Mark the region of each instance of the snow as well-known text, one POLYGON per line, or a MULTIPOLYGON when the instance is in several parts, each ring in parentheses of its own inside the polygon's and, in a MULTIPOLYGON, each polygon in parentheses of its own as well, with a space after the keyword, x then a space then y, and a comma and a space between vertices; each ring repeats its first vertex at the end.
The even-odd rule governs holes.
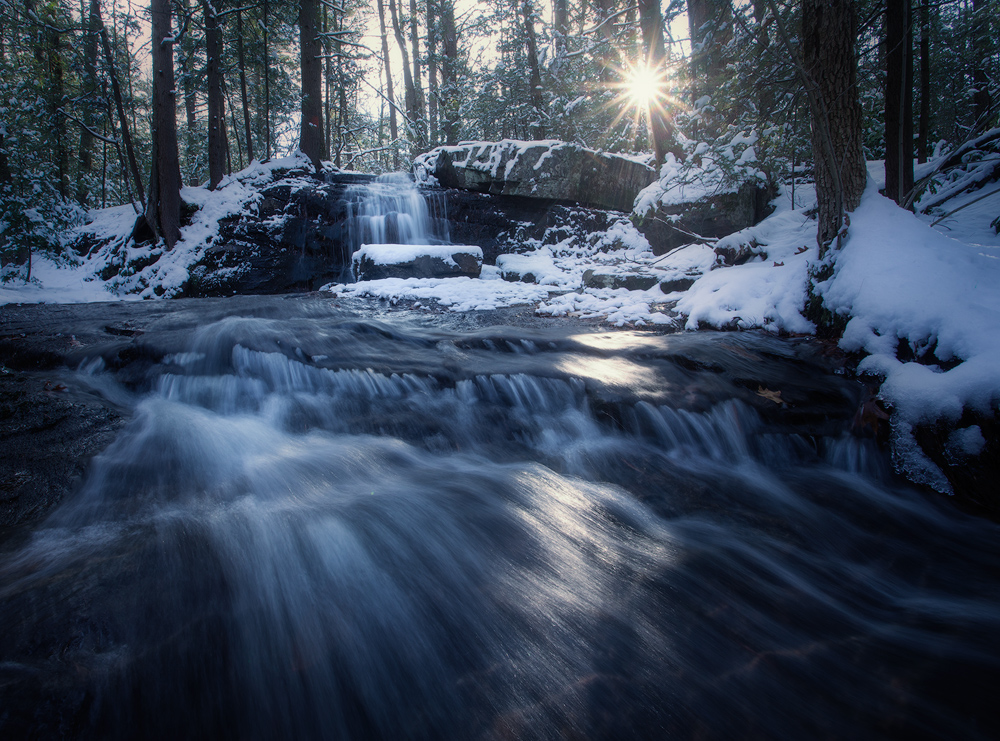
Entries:
POLYGON ((685 327, 692 330, 704 325, 717 327, 760 328, 772 331, 794 333, 807 333, 815 330, 814 325, 801 314, 808 296, 806 292, 809 262, 817 258, 816 224, 801 211, 792 210, 783 193, 779 198, 776 212, 759 224, 724 238, 715 243, 716 248, 756 242, 766 252, 767 260, 754 259, 742 265, 708 272, 683 294, 675 309, 687 317, 685 327))
MULTIPOLYGON (((421 279, 406 279, 392 278, 348 284, 332 284, 323 288, 337 296, 350 296, 383 299, 393 304, 403 300, 424 302, 430 300, 453 311, 490 310, 510 306, 536 303, 549 295, 546 288, 530 284, 509 282, 497 279, 495 272, 488 271, 484 268, 485 280, 460 277, 421 279)), ((433 308, 420 306, 415 308, 433 308)))
POLYGON ((481 248, 477 246, 461 245, 380 244, 367 244, 362 246, 353 255, 353 262, 358 263, 365 257, 376 265, 392 265, 411 262, 422 256, 437 258, 442 260, 448 265, 456 265, 452 255, 459 254, 468 254, 481 261, 483 256, 481 248))
MULTIPOLYGON (((89 275, 77 265, 57 262, 44 255, 34 255, 32 261, 32 281, 26 285, 19 283, 0 284, 0 305, 11 303, 84 303, 114 300, 116 297, 109 293, 104 282, 89 275)), ((130 300, 139 296, 128 296, 130 300)))

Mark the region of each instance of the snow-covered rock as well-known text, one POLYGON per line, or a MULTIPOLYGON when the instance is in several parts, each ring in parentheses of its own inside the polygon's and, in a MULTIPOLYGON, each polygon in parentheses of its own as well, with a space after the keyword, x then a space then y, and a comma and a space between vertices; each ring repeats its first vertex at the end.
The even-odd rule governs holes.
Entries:
POLYGON ((414 278, 479 277, 482 268, 483 252, 478 246, 458 245, 371 244, 361 246, 353 256, 353 268, 358 281, 380 280, 387 278, 414 278))
POLYGON ((530 141, 504 140, 499 142, 466 142, 456 146, 439 147, 415 159, 414 172, 418 180, 427 181, 432 177, 442 186, 499 194, 560 201, 572 201, 586 205, 629 212, 638 192, 655 180, 655 171, 642 159, 595 151, 578 145, 559 141, 530 141))

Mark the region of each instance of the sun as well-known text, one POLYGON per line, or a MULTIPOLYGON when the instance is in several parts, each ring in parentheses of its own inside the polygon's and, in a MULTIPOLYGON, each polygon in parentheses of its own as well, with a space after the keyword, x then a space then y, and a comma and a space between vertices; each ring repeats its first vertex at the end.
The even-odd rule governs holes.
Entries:
POLYGON ((644 63, 642 63, 627 70, 624 82, 624 92, 634 107, 647 109, 662 102, 666 96, 666 84, 665 75, 644 63))

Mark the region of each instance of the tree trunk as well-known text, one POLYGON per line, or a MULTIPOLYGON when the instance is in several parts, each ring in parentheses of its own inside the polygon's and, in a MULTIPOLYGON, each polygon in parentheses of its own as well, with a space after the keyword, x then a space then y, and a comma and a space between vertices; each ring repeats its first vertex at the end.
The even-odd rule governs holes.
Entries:
POLYGON ((95 126, 95 118, 93 112, 96 108, 98 87, 96 70, 100 28, 99 0, 91 0, 88 21, 88 29, 84 45, 84 73, 81 80, 81 87, 85 97, 83 108, 83 121, 87 127, 81 129, 79 151, 79 168, 76 197, 79 203, 84 207, 89 206, 90 194, 90 177, 94 169, 93 154, 95 139, 91 131, 95 126))
POLYGON ((436 14, 434 6, 434 0, 426 0, 427 34, 428 57, 427 61, 428 73, 428 108, 429 130, 429 143, 431 147, 436 146, 440 140, 438 124, 438 97, 437 60, 437 40, 438 32, 436 14))
POLYGON ((108 35, 102 19, 99 18, 101 41, 108 70, 108 75, 111 81, 112 90, 120 125, 122 142, 125 149, 125 153, 142 209, 146 210, 147 204, 143 182, 136 159, 127 116, 125 111, 124 104, 113 54, 108 35))
MULTIPOLYGON (((659 0, 638 0, 639 17, 642 32, 646 63, 649 69, 658 72, 663 70, 665 65, 665 49, 662 19, 659 0)), ((670 147, 672 139, 666 110, 660 102, 654 100, 649 103, 648 119, 649 129, 657 164, 662 164, 670 147)))
POLYGON ((989 86, 990 82, 987 70, 990 53, 990 35, 989 0, 973 0, 973 33, 972 47, 974 65, 973 72, 973 84, 975 91, 973 98, 973 102, 975 121, 973 130, 977 132, 986 131, 991 112, 992 102, 989 86))
POLYGON ((40 14, 40 19, 43 25, 41 33, 41 50, 36 49, 36 59, 40 53, 43 64, 47 104, 49 111, 50 140, 53 148, 53 155, 57 169, 57 190, 64 199, 70 196, 70 161, 64 117, 60 111, 64 105, 66 96, 65 63, 62 53, 62 46, 58 22, 55 16, 56 4, 46 4, 40 14))
POLYGON ((554 73, 558 73, 564 63, 567 52, 567 40, 569 25, 568 0, 553 0, 553 61, 552 68, 554 73))
POLYGON ((616 0, 597 0, 596 6, 597 14, 595 19, 600 28, 600 49, 597 55, 598 63, 600 67, 600 81, 606 85, 614 79, 614 25, 610 19, 615 9, 616 0))
POLYGON ((203 0, 205 22, 206 44, 208 115, 208 145, 209 189, 214 190, 223 179, 225 169, 227 144, 225 139, 224 102, 222 89, 221 58, 221 32, 216 9, 210 0, 203 0))
POLYGON ((396 0, 388 0, 391 19, 395 37, 403 59, 403 70, 405 102, 411 141, 411 157, 414 157, 422 151, 420 139, 420 105, 410 66, 409 54, 396 7, 396 0))
MULTIPOLYGON (((818 206, 818 241, 822 258, 845 224, 845 212, 852 211, 859 205, 867 178, 862 146, 862 113, 857 94, 857 67, 854 48, 857 29, 854 3, 850 0, 803 0, 802 19, 802 33, 803 71, 809 95, 812 123, 812 145, 818 206)), ((777 14, 772 1, 772 14, 777 14)))
POLYGON ((689 26, 692 50, 690 60, 692 84, 691 97, 693 105, 706 96, 711 98, 716 111, 703 111, 702 118, 705 134, 715 137, 722 127, 723 116, 717 110, 722 102, 721 96, 714 94, 727 76, 725 47, 732 40, 733 26, 732 6, 728 0, 687 0, 689 26))
POLYGON ((382 52, 386 78, 386 96, 389 102, 389 113, 390 135, 393 153, 393 167, 396 171, 400 167, 398 149, 396 143, 398 139, 398 130, 389 52, 383 0, 377 0, 381 36, 382 52))
POLYGON ((530 136, 536 140, 545 138, 545 129, 544 120, 545 114, 539 65, 538 58, 534 22, 534 10, 530 0, 522 0, 522 13, 525 26, 529 72, 529 96, 533 111, 533 116, 530 124, 530 136))
POLYGON ((147 208, 147 221, 164 239, 168 249, 172 249, 180 234, 180 175, 175 116, 175 85, 173 63, 173 37, 171 8, 169 0, 150 0, 153 92, 152 103, 153 144, 154 148, 153 169, 156 178, 151 178, 152 190, 147 208))
POLYGON ((325 150, 324 141, 322 86, 322 61, 320 57, 322 52, 318 25, 319 17, 317 0, 301 0, 299 17, 301 76, 302 93, 301 100, 300 150, 311 160, 316 173, 320 172, 322 154, 325 150))
POLYGON ((910 0, 887 0, 886 13, 886 86, 884 118, 886 151, 885 164, 885 194, 898 204, 902 203, 913 186, 912 45, 910 0))
MULTIPOLYGON (((188 185, 198 186, 200 181, 197 164, 201 143, 197 130, 197 92, 193 67, 195 58, 195 43, 189 33, 176 50, 177 62, 183 90, 185 115, 184 148, 188 185)), ((182 23, 191 16, 187 0, 174 6, 178 11, 178 22, 182 23)))
POLYGON ((420 60, 417 0, 410 0, 410 33, 414 88, 417 109, 420 117, 414 123, 419 126, 418 139, 421 145, 421 149, 426 149, 427 135, 427 128, 425 124, 425 103, 422 85, 422 77, 420 60))
POLYGON ((928 148, 930 117, 930 98, 931 94, 930 73, 930 0, 921 0, 920 13, 920 26, 921 30, 920 43, 920 56, 921 60, 920 77, 920 105, 917 144, 917 157, 919 163, 926 163, 928 156, 928 148))
POLYGON ((457 34, 453 0, 440 0, 441 57, 441 96, 439 104, 442 133, 446 144, 453 145, 458 143, 459 127, 459 105, 457 77, 458 73, 458 57, 457 34))
POLYGON ((241 94, 246 142, 245 141, 248 162, 252 162, 254 158, 250 109, 247 89, 245 57, 243 38, 242 9, 237 9, 236 16, 237 23, 238 59, 241 94))
POLYGON ((262 1, 263 53, 264 89, 264 123, 265 145, 265 161, 270 161, 272 154, 271 110, 270 87, 269 41, 268 18, 269 0, 262 1))

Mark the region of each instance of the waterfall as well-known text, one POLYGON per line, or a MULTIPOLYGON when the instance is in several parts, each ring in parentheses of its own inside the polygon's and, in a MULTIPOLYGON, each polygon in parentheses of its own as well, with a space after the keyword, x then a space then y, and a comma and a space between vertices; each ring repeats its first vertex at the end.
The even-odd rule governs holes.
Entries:
POLYGON ((351 255, 363 244, 447 244, 451 242, 447 214, 447 203, 441 192, 424 191, 417 187, 410 175, 401 172, 380 175, 374 182, 350 186, 344 195, 348 205, 347 231, 351 255))

